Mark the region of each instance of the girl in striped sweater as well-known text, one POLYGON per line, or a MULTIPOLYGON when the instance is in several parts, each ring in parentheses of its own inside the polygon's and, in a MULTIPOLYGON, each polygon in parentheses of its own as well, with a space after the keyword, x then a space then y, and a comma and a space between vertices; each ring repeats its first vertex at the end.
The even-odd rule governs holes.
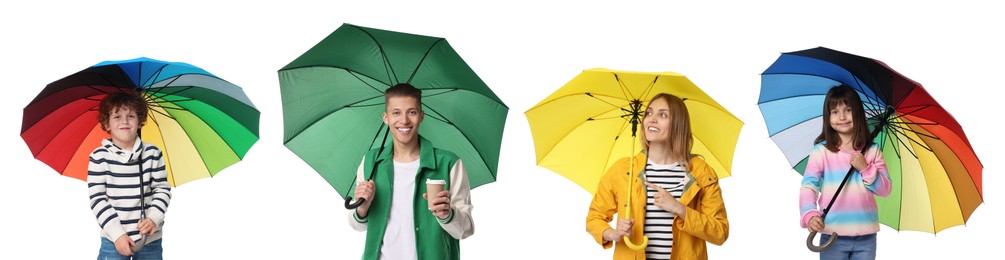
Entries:
POLYGON ((875 196, 887 197, 891 190, 891 183, 881 151, 873 144, 862 154, 863 150, 869 142, 869 134, 863 104, 855 90, 845 84, 831 89, 826 95, 823 108, 823 130, 815 141, 815 145, 808 158, 800 189, 801 226, 822 233, 820 244, 830 239, 830 234, 836 233, 838 238, 832 247, 820 253, 820 259, 876 259, 876 234, 879 230, 878 212, 875 196), (852 167, 855 169, 828 213, 825 220, 822 216, 820 205, 828 205, 845 176, 852 167))
POLYGON ((91 207, 101 230, 102 239, 98 259, 127 259, 131 256, 140 259, 162 259, 161 233, 164 217, 171 195, 163 158, 159 148, 138 138, 138 130, 146 123, 147 111, 146 102, 143 97, 130 93, 113 93, 104 98, 99 105, 98 119, 103 129, 111 135, 111 139, 105 139, 90 155, 87 180, 91 207))

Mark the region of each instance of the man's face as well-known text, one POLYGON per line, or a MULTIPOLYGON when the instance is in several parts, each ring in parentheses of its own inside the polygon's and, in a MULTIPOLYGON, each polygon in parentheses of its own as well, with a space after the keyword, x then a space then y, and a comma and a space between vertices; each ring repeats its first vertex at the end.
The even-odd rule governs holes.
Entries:
POLYGON ((405 96, 395 96, 388 98, 386 105, 386 110, 382 116, 384 123, 388 125, 394 141, 398 144, 411 144, 418 141, 418 128, 424 117, 424 114, 417 99, 405 96))

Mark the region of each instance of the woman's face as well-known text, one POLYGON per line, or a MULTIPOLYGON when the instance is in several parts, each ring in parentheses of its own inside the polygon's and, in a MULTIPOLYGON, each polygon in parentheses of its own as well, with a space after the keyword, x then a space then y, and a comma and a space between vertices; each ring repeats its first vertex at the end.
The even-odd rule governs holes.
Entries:
POLYGON ((645 133, 646 141, 651 143, 656 142, 669 142, 670 132, 670 116, 671 116, 668 103, 665 99, 656 99, 646 108, 645 115, 643 122, 643 130, 645 133))

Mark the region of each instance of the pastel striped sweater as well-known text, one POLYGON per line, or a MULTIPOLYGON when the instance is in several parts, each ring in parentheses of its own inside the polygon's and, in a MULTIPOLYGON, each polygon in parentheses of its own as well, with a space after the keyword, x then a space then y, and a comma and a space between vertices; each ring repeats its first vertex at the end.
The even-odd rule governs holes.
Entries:
POLYGON ((87 180, 90 197, 90 206, 102 231, 101 236, 115 242, 121 235, 126 234, 134 241, 138 241, 141 237, 137 228, 141 216, 140 189, 144 191, 145 215, 157 224, 158 230, 147 237, 147 243, 160 239, 166 210, 171 198, 170 187, 161 150, 153 144, 142 142, 137 138, 136 145, 129 150, 125 150, 113 145, 110 139, 104 139, 101 146, 95 149, 90 155, 87 180), (138 167, 137 162, 143 165, 138 167))
MULTIPOLYGON (((868 166, 861 172, 854 171, 824 220, 824 233, 829 234, 834 231, 840 236, 855 236, 871 234, 879 231, 878 211, 875 196, 887 197, 891 191, 891 182, 883 157, 876 145, 871 145, 864 157, 868 166)), ((822 214, 822 210, 827 206, 848 170, 852 167, 850 163, 851 155, 860 151, 839 150, 838 152, 831 152, 821 143, 814 146, 808 159, 802 181, 800 191, 801 226, 806 228, 811 218, 822 214)))

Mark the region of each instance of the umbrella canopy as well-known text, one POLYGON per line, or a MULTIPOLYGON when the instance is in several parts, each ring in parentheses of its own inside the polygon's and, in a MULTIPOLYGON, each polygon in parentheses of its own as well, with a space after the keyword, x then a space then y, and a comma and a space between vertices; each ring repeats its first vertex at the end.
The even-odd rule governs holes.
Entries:
POLYGON ((313 168, 344 197, 352 194, 357 169, 366 151, 391 143, 389 138, 377 138, 388 129, 380 117, 385 108, 383 90, 400 83, 409 83, 422 91, 422 107, 426 115, 419 132, 438 148, 448 150, 460 156, 464 162, 472 188, 495 181, 503 129, 508 108, 488 87, 449 45, 445 39, 376 29, 344 24, 315 46, 279 71, 284 120, 284 144, 313 168))
POLYGON ((700 89, 683 75, 672 72, 651 73, 619 71, 604 69, 590 69, 584 71, 558 90, 525 112, 530 125, 534 141, 538 165, 545 167, 571 180, 589 192, 594 193, 601 178, 614 163, 621 158, 633 156, 642 148, 636 134, 646 106, 652 97, 659 93, 670 93, 683 99, 690 116, 694 143, 692 153, 701 155, 720 177, 730 176, 734 149, 743 123, 700 89))
POLYGON ((855 88, 863 102, 871 132, 877 133, 874 141, 882 151, 893 185, 891 194, 885 198, 876 197, 880 222, 898 230, 914 230, 934 233, 949 227, 964 224, 982 201, 981 176, 983 167, 974 152, 960 124, 919 84, 898 73, 881 61, 820 47, 806 50, 782 54, 762 75, 761 93, 758 103, 771 138, 785 155, 793 169, 802 174, 814 141, 822 129, 822 106, 827 90, 842 83, 855 88))
POLYGON ((99 102, 108 94, 118 92, 142 93, 148 103, 148 121, 139 133, 144 141, 157 145, 163 152, 171 186, 177 186, 200 178, 214 176, 224 168, 241 160, 258 138, 259 112, 240 88, 199 68, 185 63, 161 61, 147 58, 103 62, 49 84, 24 108, 21 135, 35 157, 65 176, 86 180, 89 153, 101 143, 101 139, 110 138, 109 134, 102 130, 97 118, 99 102))

